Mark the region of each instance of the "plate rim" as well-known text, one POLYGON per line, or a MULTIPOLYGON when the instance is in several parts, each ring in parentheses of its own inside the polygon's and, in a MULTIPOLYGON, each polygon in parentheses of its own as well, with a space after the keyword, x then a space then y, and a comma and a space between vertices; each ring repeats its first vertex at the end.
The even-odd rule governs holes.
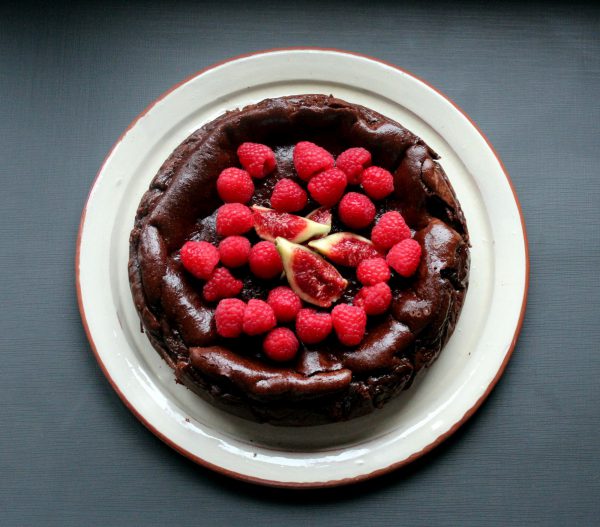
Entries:
POLYGON ((528 298, 530 271, 529 245, 523 212, 513 183, 504 164, 492 144, 472 118, 449 97, 428 82, 413 73, 390 62, 357 52, 334 48, 300 46, 265 49, 234 56, 212 64, 188 76, 165 91, 141 111, 119 136, 106 155, 90 187, 82 212, 76 241, 75 262, 75 282, 78 307, 86 336, 100 369, 125 406, 149 431, 174 450, 197 464, 225 476, 250 483, 279 488, 326 488, 359 483, 391 472, 407 465, 430 452, 452 435, 477 411, 490 394, 503 374, 514 351, 523 324, 528 298), (109 373, 98 351, 89 327, 83 303, 80 280, 80 254, 82 235, 87 213, 87 207, 106 164, 129 131, 155 106, 175 90, 199 76, 228 63, 259 55, 265 55, 287 51, 317 51, 337 53, 370 60, 394 69, 424 84, 452 105, 473 127, 482 138, 497 161, 508 183, 518 210, 524 245, 525 269, 523 295, 519 316, 511 342, 496 374, 480 397, 451 428, 417 452, 402 460, 371 472, 341 479, 317 482, 301 482, 269 480, 230 470, 210 462, 187 450, 161 432, 144 417, 127 398, 109 373))

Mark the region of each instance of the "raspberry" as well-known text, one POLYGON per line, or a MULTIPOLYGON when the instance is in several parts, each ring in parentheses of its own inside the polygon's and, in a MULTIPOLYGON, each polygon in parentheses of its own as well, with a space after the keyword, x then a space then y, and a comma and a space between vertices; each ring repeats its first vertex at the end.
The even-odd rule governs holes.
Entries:
POLYGON ((225 169, 221 172, 217 179, 216 185, 219 196, 225 203, 247 203, 252 197, 254 193, 254 184, 248 172, 234 167, 225 169))
POLYGON ((181 261, 185 269, 197 278, 206 280, 209 278, 219 261, 219 253, 215 246, 205 241, 187 241, 180 250, 180 255, 181 261))
POLYGON ((353 229, 359 229, 367 227, 374 220, 376 211, 374 205, 370 199, 362 193, 350 192, 343 196, 338 208, 338 213, 342 222, 349 227, 353 229))
POLYGON ((363 170, 371 165, 371 156, 370 152, 363 148, 350 148, 339 155, 336 160, 336 166, 346 174, 348 185, 354 185, 360 183, 363 170))
POLYGON ((296 318, 296 333, 302 342, 306 344, 315 344, 321 342, 331 333, 332 327, 332 319, 330 313, 318 312, 312 309, 301 309, 296 318))
POLYGON ((372 286, 363 287, 354 298, 353 302, 355 306, 363 308, 367 315, 373 316, 383 314, 390 306, 392 298, 391 290, 387 283, 382 282, 372 286))
POLYGON ((273 360, 281 362, 290 360, 295 356, 298 350, 299 344, 298 340, 292 330, 284 327, 280 327, 272 330, 265 338, 263 344, 263 349, 266 355, 273 360))
POLYGON ((270 279, 280 274, 283 270, 282 260, 274 244, 269 241, 262 241, 251 247, 249 255, 249 266, 253 274, 262 279, 270 279))
POLYGON ((404 277, 409 277, 414 274, 419 265, 422 251, 419 243, 413 239, 405 239, 393 246, 386 257, 387 263, 399 274, 404 277))
POLYGON ((366 194, 373 199, 378 200, 383 199, 393 192, 394 188, 394 183, 392 174, 388 171, 380 167, 373 166, 364 170, 361 180, 362 186, 366 194))
POLYGON ((304 141, 299 143, 295 146, 293 154, 293 161, 298 175, 303 181, 308 181, 319 172, 333 168, 334 164, 334 160, 331 154, 324 149, 310 142, 304 141))
POLYGON ((239 267, 247 263, 251 245, 249 240, 247 238, 240 236, 230 236, 223 239, 219 244, 218 250, 221 262, 227 267, 234 268, 239 267))
POLYGON ((261 179, 274 170, 276 166, 276 161, 273 151, 268 146, 261 144, 247 142, 242 144, 238 147, 237 154, 241 164, 253 178, 261 179))
POLYGON ((370 258, 360 262, 357 268, 357 278, 363 285, 370 286, 382 282, 386 282, 390 279, 391 275, 389 267, 384 258, 370 258))
POLYGON ((327 207, 332 207, 339 201, 343 194, 347 184, 346 176, 340 169, 332 168, 314 176, 308 184, 308 189, 312 197, 321 205, 327 207))
POLYGON ((228 236, 242 234, 250 230, 253 226, 253 216, 251 210, 247 207, 239 203, 229 203, 221 206, 217 211, 216 226, 217 235, 228 236))
POLYGON ((363 338, 365 333, 367 319, 365 311, 359 307, 346 304, 339 304, 332 309, 332 319, 333 327, 337 335, 339 341, 346 346, 355 346, 359 344, 363 338))
POLYGON ((271 205, 273 209, 283 212, 296 212, 301 210, 306 206, 307 200, 307 193, 295 182, 288 178, 282 179, 275 184, 271 197, 271 205))
POLYGON ((280 286, 270 291, 268 295, 267 302, 272 308, 275 314, 277 321, 281 323, 285 323, 293 321, 296 317, 302 306, 300 298, 288 287, 284 286, 280 286))
POLYGON ((275 315, 272 308, 264 301, 256 299, 250 299, 244 312, 243 321, 243 332, 249 335, 256 335, 264 333, 275 327, 276 323, 275 315))
POLYGON ((203 294, 205 299, 210 302, 214 302, 218 300, 237 296, 241 291, 243 287, 242 281, 237 279, 226 269, 221 267, 216 269, 213 273, 210 278, 205 284, 203 288, 203 294))
POLYGON ((221 336, 227 338, 235 338, 240 336, 242 332, 243 317, 246 305, 242 300, 235 298, 228 298, 220 301, 218 304, 214 315, 217 333, 221 336))
POLYGON ((411 237, 411 233, 410 229, 406 224, 404 219, 400 213, 395 211, 391 211, 383 214, 375 226, 372 230, 371 237, 372 242, 379 248, 384 250, 389 249, 398 242, 411 237))

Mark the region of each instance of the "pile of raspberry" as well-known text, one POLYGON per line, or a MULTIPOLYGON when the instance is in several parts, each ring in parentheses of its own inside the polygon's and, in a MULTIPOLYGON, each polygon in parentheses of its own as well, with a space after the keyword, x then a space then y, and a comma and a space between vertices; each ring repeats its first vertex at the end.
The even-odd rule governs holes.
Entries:
MULTIPOLYGON (((254 227, 253 212, 247 205, 253 198, 255 190, 254 179, 263 179, 278 167, 274 153, 268 146, 255 143, 242 143, 236 152, 242 168, 228 167, 219 174, 216 184, 217 191, 224 204, 216 212, 216 232, 220 239, 218 246, 205 241, 187 241, 180 250, 180 260, 186 270, 195 277, 204 281, 202 293, 206 302, 216 304, 214 319, 217 334, 226 339, 238 338, 244 335, 264 335, 263 350, 266 356, 275 361, 289 361, 296 356, 301 342, 308 346, 324 341, 333 331, 343 346, 358 346, 365 336, 368 316, 378 316, 387 312, 393 298, 388 282, 394 270, 401 277, 410 277, 417 271, 421 257, 421 248, 399 211, 392 211, 382 214, 371 230, 371 240, 377 256, 364 259, 356 266, 356 278, 363 286, 354 297, 353 304, 338 303, 330 312, 306 306, 291 287, 278 285, 270 290, 266 299, 251 299, 247 303, 239 298, 244 283, 233 276, 229 269, 245 266, 258 278, 278 282, 283 272, 283 263, 275 244, 265 240, 252 245, 246 236, 254 227)), ((394 177, 386 169, 371 165, 371 154, 365 148, 351 148, 341 153, 336 159, 326 150, 311 142, 303 141, 294 146, 293 160, 298 179, 305 184, 306 190, 296 179, 282 178, 274 186, 270 199, 271 207, 276 211, 284 213, 300 212, 308 205, 308 195, 324 209, 336 207, 339 220, 350 229, 366 229, 375 222, 376 208, 373 202, 385 199, 394 191, 394 177), (347 192, 347 188, 353 186, 355 190, 347 192)))

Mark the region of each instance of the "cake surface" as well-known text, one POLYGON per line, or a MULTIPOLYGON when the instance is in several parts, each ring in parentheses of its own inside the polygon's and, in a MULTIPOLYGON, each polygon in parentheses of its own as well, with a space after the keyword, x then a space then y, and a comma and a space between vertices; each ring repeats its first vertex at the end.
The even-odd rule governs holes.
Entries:
MULTIPOLYGON (((174 370, 176 379, 216 406, 247 419, 284 425, 309 425, 347 420, 373 411, 409 387, 418 372, 433 363, 453 331, 463 303, 468 283, 469 241, 464 215, 436 154, 422 140, 395 122, 369 109, 326 95, 299 95, 266 100, 239 110, 230 111, 199 129, 179 145, 159 170, 139 204, 130 240, 129 276, 134 303, 151 344, 174 370), (186 240, 220 242, 215 227, 217 209, 223 204, 216 189, 217 178, 226 167, 240 167, 236 152, 239 145, 247 141, 268 145, 274 152, 278 167, 264 179, 255 180, 256 189, 249 205, 269 207, 272 189, 279 179, 290 178, 301 183, 294 170, 293 147, 300 141, 312 141, 336 156, 350 147, 363 147, 371 152, 374 164, 393 173, 394 191, 390 196, 375 202, 377 219, 387 211, 400 211, 422 249, 421 261, 415 274, 408 279, 394 274, 388 283, 392 291, 392 304, 385 314, 368 318, 366 334, 358 346, 344 347, 333 335, 316 345, 301 345, 294 359, 280 364, 266 357, 262 348, 263 336, 243 336, 237 339, 225 339, 216 332, 214 319, 215 305, 202 297, 202 282, 185 271, 178 253, 186 240)), ((244 283, 239 298, 246 302, 251 299, 265 299, 272 288, 289 283, 284 276, 269 280, 258 279, 244 266, 230 271, 244 283)), ((339 268, 348 284, 337 303, 351 303, 361 287, 354 269, 339 268)), ((331 233, 348 230, 334 213, 331 233)), ((307 206, 298 214, 304 216, 320 205, 309 198, 307 206)), ((370 237, 371 227, 354 231, 361 236, 370 237)), ((261 239, 253 232, 247 235, 253 245, 261 239)))

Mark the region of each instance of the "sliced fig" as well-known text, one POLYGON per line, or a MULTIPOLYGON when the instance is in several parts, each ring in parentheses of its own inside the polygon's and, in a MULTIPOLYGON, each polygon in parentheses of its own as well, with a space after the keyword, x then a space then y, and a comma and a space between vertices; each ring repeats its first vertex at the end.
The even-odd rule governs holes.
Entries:
POLYGON ((332 214, 331 209, 324 207, 319 207, 307 215, 306 218, 318 223, 331 226, 332 220, 332 214))
POLYGON ((334 302, 338 300, 347 286, 347 282, 335 268, 320 256, 306 247, 289 241, 279 236, 275 242, 281 256, 286 276, 291 287, 300 298, 311 304, 322 307, 329 307, 334 302))
POLYGON ((309 246, 324 255, 336 264, 351 267, 357 267, 360 262, 368 258, 379 257, 384 255, 374 246, 370 240, 355 234, 348 232, 339 232, 314 241, 309 242, 309 246))
MULTIPOLYGON (((319 207, 307 215, 306 218, 318 223, 325 225, 328 225, 331 229, 332 221, 332 214, 331 209, 324 207, 319 207)), ((324 237, 327 233, 316 236, 314 236, 313 239, 318 239, 324 237)))
POLYGON ((273 241, 279 237, 298 243, 308 240, 316 236, 321 236, 329 233, 331 226, 322 224, 303 217, 284 212, 279 212, 268 208, 257 206, 253 206, 254 225, 258 236, 269 241, 273 241))

